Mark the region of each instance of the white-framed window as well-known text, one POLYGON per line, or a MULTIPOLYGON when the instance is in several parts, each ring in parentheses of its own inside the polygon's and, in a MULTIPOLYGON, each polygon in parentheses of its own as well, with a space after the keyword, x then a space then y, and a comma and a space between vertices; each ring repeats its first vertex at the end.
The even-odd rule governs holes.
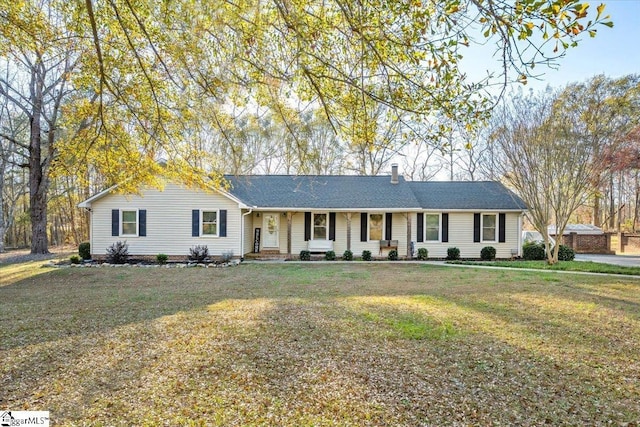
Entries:
POLYGON ((200 236, 208 236, 217 237, 219 232, 218 225, 219 211, 215 210, 202 210, 200 215, 201 219, 201 225, 200 236))
POLYGON ((120 236, 138 236, 138 225, 139 219, 138 214, 138 210, 120 210, 120 236))
POLYGON ((497 225, 498 223, 497 218, 497 214, 482 214, 481 218, 482 218, 481 230, 482 234, 482 242, 493 242, 497 241, 497 225))
POLYGON ((370 213, 369 216, 369 240, 374 241, 379 240, 383 240, 384 218, 384 213, 370 213))
POLYGON ((328 240, 328 229, 329 231, 328 222, 328 213, 313 213, 312 224, 312 240, 328 240))
POLYGON ((435 242, 440 241, 440 214, 433 214, 425 213, 425 241, 430 242, 435 242))

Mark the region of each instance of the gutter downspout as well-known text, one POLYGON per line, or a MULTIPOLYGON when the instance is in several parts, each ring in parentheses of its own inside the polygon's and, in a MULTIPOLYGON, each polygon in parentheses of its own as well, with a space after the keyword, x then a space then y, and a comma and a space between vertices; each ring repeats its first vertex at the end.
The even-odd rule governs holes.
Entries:
POLYGON ((253 208, 249 208, 247 212, 242 214, 241 227, 241 239, 240 252, 241 252, 240 256, 240 260, 244 262, 244 246, 245 226, 245 217, 253 212, 253 208))
POLYGON ((518 217, 518 235, 517 240, 518 244, 517 249, 517 253, 518 257, 522 257, 522 233, 523 219, 526 214, 527 213, 523 211, 518 217))
POLYGON ((91 207, 84 207, 83 209, 87 211, 89 215, 89 225, 88 229, 89 233, 90 256, 92 252, 90 252, 94 249, 93 240, 93 228, 94 224, 93 217, 93 211, 91 207))

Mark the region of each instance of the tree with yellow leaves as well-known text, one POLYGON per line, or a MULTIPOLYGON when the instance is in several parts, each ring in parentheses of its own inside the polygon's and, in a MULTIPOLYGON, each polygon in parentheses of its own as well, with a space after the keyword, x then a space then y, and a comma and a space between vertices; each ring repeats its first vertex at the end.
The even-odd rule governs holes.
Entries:
MULTIPOLYGON (((390 117, 415 123, 440 115, 458 123, 473 125, 485 118, 493 103, 481 92, 488 81, 470 82, 459 68, 461 57, 480 39, 491 38, 503 65, 502 82, 504 86, 512 76, 524 82, 535 65, 552 63, 583 34, 595 35, 597 24, 611 25, 600 5, 592 14, 588 5, 574 0, 504 0, 240 0, 234 1, 156 0, 0 0, 0 59, 5 69, 17 72, 15 80, 2 82, 0 95, 10 100, 31 122, 29 139, 18 143, 28 146, 31 196, 32 253, 47 252, 46 204, 49 175, 57 170, 76 171, 84 175, 89 167, 107 177, 107 182, 124 182, 123 189, 132 189, 144 181, 154 181, 159 157, 167 160, 163 173, 203 186, 210 176, 214 185, 221 185, 219 172, 199 162, 200 151, 187 139, 203 107, 225 111, 231 106, 254 105, 271 110, 286 123, 291 121, 291 105, 302 101, 321 109, 337 133, 352 145, 376 150, 375 139, 366 133, 375 129, 375 112, 384 107, 390 117)), ((447 127, 430 126, 436 138, 447 127)))

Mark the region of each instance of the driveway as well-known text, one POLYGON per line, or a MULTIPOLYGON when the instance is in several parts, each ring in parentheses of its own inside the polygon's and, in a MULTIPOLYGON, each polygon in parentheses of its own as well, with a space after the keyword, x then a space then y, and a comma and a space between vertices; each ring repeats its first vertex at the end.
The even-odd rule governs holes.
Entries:
POLYGON ((576 254, 575 259, 577 261, 590 261, 602 263, 605 263, 623 266, 640 266, 640 255, 612 255, 590 254, 576 254))

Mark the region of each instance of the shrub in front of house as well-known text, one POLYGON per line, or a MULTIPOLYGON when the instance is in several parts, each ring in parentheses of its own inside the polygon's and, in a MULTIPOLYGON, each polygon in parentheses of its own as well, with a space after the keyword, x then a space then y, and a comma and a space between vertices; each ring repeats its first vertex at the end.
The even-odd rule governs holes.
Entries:
POLYGON ((201 262, 208 258, 209 256, 209 251, 207 246, 205 245, 197 245, 189 249, 189 260, 192 261, 201 262))
POLYGON ((221 259, 223 263, 227 263, 231 261, 233 257, 233 251, 226 251, 222 253, 221 259))
POLYGON ((420 260, 427 260, 428 258, 428 250, 425 248, 419 248, 417 252, 417 259, 420 260))
POLYGON ((362 260, 365 261, 371 261, 372 257, 372 255, 370 251, 366 250, 365 249, 362 253, 362 260))
POLYGON ((460 252, 459 248, 455 247, 451 247, 447 249, 447 255, 446 259, 449 260, 456 260, 460 259, 460 252))
POLYGON ((129 257, 128 246, 127 241, 118 241, 107 248, 106 257, 107 262, 111 264, 122 264, 126 263, 129 257))
POLYGON ((558 251, 558 260, 561 261, 573 261, 575 257, 575 251, 571 248, 565 245, 560 245, 558 251))
POLYGON ((343 254, 343 260, 348 261, 352 261, 353 259, 353 252, 350 250, 345 250, 343 254))
POLYGON ((81 258, 77 255, 72 255, 70 258, 70 262, 73 264, 80 264, 81 258))
POLYGON ((545 247, 544 243, 526 242, 523 246, 523 259, 528 260, 545 260, 545 247))
POLYGON ((494 247, 490 246, 486 246, 481 249, 481 251, 480 255, 481 259, 487 261, 494 260, 496 256, 496 250, 494 247))
POLYGON ((325 253, 325 260, 332 261, 336 259, 336 255, 334 251, 330 250, 325 253))
POLYGON ((87 260, 91 259, 90 246, 90 242, 83 242, 79 244, 78 249, 78 254, 83 260, 87 260))
POLYGON ((310 251, 306 250, 301 250, 303 251, 300 251, 299 257, 301 261, 310 261, 311 259, 311 255, 310 251))
POLYGON ((393 261, 398 260, 398 254, 397 250, 391 250, 388 255, 388 260, 392 260, 393 261))
POLYGON ((156 260, 158 263, 159 264, 163 265, 167 263, 168 259, 168 255, 164 254, 161 253, 156 256, 156 260))

